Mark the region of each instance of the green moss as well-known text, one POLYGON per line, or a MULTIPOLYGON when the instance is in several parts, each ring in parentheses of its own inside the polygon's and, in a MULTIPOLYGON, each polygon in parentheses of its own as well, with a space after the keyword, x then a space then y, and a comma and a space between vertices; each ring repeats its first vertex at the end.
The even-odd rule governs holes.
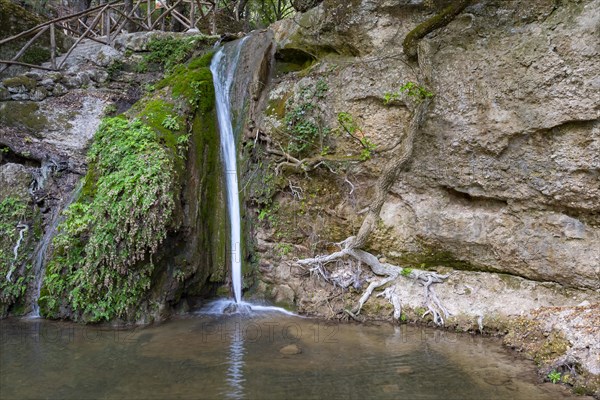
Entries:
POLYGON ((18 87, 22 86, 26 88, 31 91, 36 88, 37 84, 36 80, 25 76, 18 76, 14 77, 8 78, 2 81, 3 85, 8 88, 11 87, 18 87))
POLYGON ((44 295, 41 299, 40 305, 45 315, 55 316, 62 302, 66 300, 73 311, 80 314, 87 320, 96 321, 124 315, 137 304, 150 285, 150 278, 154 265, 146 256, 155 252, 165 238, 174 208, 174 184, 176 177, 174 170, 174 155, 162 144, 158 133, 139 119, 128 121, 122 118, 106 118, 101 125, 88 154, 88 159, 94 166, 86 177, 87 193, 65 210, 66 219, 59 227, 59 233, 53 240, 55 251, 47 267, 44 282, 44 295), (94 191, 88 189, 92 181, 96 187, 94 191))
POLYGON ((506 274, 501 274, 500 272, 498 275, 499 279, 505 282, 506 286, 511 289, 516 290, 522 289, 521 288, 521 284, 522 280, 514 276, 506 274))
POLYGON ((286 112, 286 106, 288 99, 292 96, 293 92, 288 92, 278 99, 270 100, 266 110, 267 115, 275 117, 278 119, 284 119, 286 112))
POLYGON ((498 272, 494 269, 479 265, 475 265, 469 262, 457 258, 452 252, 436 249, 435 247, 422 244, 421 247, 424 249, 420 252, 406 253, 399 257, 391 257, 400 265, 409 266, 421 269, 431 269, 437 267, 446 267, 458 270, 475 271, 498 272))
POLYGON ((38 114, 39 106, 36 102, 19 102, 14 101, 8 102, 0 103, 0 124, 4 126, 24 127, 33 133, 41 130, 49 123, 47 119, 43 114, 39 113, 38 114))
POLYGON ((181 37, 174 37, 168 36, 150 39, 147 47, 150 54, 145 55, 144 60, 147 63, 153 63, 162 65, 168 71, 177 65, 182 64, 192 53, 199 45, 206 42, 207 38, 203 36, 181 37))
POLYGON ((26 63, 37 65, 39 65, 47 61, 51 58, 51 53, 49 49, 43 47, 37 46, 33 46, 26 51, 23 55, 21 60, 26 63))
MULTIPOLYGON (((219 152, 211 74, 206 66, 210 61, 210 56, 202 56, 187 65, 175 67, 152 96, 139 102, 125 115, 105 119, 96 134, 88 155, 89 168, 78 200, 65 211, 66 218, 53 241, 54 252, 48 264, 40 304, 43 314, 50 317, 61 317, 61 310, 72 310, 70 316, 88 321, 109 320, 116 317, 137 318, 138 307, 145 299, 155 295, 165 277, 164 272, 173 273, 173 268, 157 267, 154 256, 159 257, 160 248, 169 232, 177 232, 183 218, 180 204, 186 164, 192 171, 203 171, 199 181, 184 182, 192 189, 187 189, 185 203, 199 211, 188 211, 199 222, 202 242, 192 250, 197 257, 206 257, 197 253, 207 249, 209 254, 204 278, 197 278, 204 284, 212 268, 223 264, 225 238, 222 208, 223 199, 215 194, 220 192, 219 152)), ((181 259, 176 266, 178 282, 193 273, 188 267, 190 261, 181 259)), ((181 289, 174 295, 181 296, 181 289)))

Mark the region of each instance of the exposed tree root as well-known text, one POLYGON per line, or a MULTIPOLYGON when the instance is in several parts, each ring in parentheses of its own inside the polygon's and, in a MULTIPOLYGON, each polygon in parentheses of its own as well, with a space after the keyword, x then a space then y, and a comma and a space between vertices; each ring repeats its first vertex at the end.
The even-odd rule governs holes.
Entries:
POLYGON ((11 266, 6 276, 7 281, 11 282, 12 275, 16 267, 16 263, 18 259, 18 252, 24 237, 24 234, 28 232, 29 226, 23 223, 19 223, 16 228, 19 229, 19 237, 17 242, 13 249, 14 258, 12 262, 11 266))
POLYGON ((431 100, 427 98, 419 102, 413 114, 403 139, 394 150, 394 158, 388 165, 380 177, 375 188, 375 195, 357 235, 348 238, 339 244, 340 250, 334 253, 296 261, 301 266, 310 266, 311 270, 326 281, 331 283, 330 275, 326 272, 325 265, 349 257, 369 266, 372 272, 381 278, 371 281, 359 300, 357 306, 352 310, 344 310, 350 317, 357 319, 360 312, 366 302, 372 295, 375 290, 390 284, 380 295, 385 297, 394 306, 394 318, 400 319, 402 310, 400 297, 397 286, 393 283, 402 276, 413 280, 422 285, 424 289, 424 301, 427 311, 423 316, 430 314, 435 324, 442 325, 449 314, 437 296, 432 285, 443 282, 450 275, 441 275, 434 272, 420 270, 406 269, 392 264, 380 262, 375 256, 361 249, 366 245, 368 239, 378 220, 381 209, 393 184, 396 180, 401 169, 408 161, 412 155, 414 139, 422 125, 431 100))
MULTIPOLYGON (((411 158, 413 149, 414 140, 424 121, 431 99, 427 96, 418 100, 403 138, 390 150, 393 154, 391 162, 387 165, 375 186, 374 197, 361 226, 356 236, 351 236, 339 244, 341 250, 328 255, 323 255, 297 261, 298 266, 309 267, 311 272, 322 278, 327 282, 344 287, 346 280, 334 281, 326 268, 327 264, 349 258, 354 259, 369 266, 371 270, 378 278, 372 280, 360 298, 355 308, 351 310, 343 310, 346 315, 358 320, 360 311, 376 289, 385 288, 378 296, 386 298, 394 307, 394 319, 401 319, 402 311, 399 289, 395 282, 402 277, 410 279, 423 286, 424 294, 424 303, 427 309, 423 316, 431 315, 435 325, 443 325, 450 314, 436 294, 433 285, 444 282, 449 276, 421 270, 403 268, 392 264, 380 262, 375 256, 361 249, 366 247, 369 236, 375 228, 383 205, 392 186, 396 181, 401 170, 411 158)), ((403 49, 407 58, 415 60, 418 54, 417 47, 419 40, 429 33, 446 25, 465 9, 474 0, 457 0, 433 17, 420 24, 407 35, 403 43, 403 49)), ((281 161, 277 167, 277 174, 283 167, 290 167, 307 172, 323 164, 325 160, 321 157, 299 160, 292 157, 283 151, 268 149, 269 153, 281 156, 281 161)), ((356 139, 350 130, 345 130, 356 139)), ((360 278, 357 284, 360 288, 360 278)))
POLYGON ((393 283, 402 277, 413 280, 424 287, 424 301, 427 311, 423 317, 431 313, 434 324, 443 325, 449 313, 438 298, 432 285, 443 282, 450 276, 438 274, 434 272, 414 269, 406 269, 392 264, 380 262, 375 256, 365 251, 348 247, 348 243, 352 242, 353 236, 340 244, 345 246, 339 251, 331 254, 300 260, 296 263, 302 266, 310 266, 313 273, 327 282, 332 284, 331 275, 327 273, 325 265, 338 261, 346 257, 351 257, 369 266, 373 273, 382 277, 372 281, 362 295, 354 309, 343 311, 356 320, 365 303, 372 295, 375 290, 391 283, 379 296, 383 296, 394 306, 394 318, 398 320, 401 316, 402 308, 398 287, 393 283))

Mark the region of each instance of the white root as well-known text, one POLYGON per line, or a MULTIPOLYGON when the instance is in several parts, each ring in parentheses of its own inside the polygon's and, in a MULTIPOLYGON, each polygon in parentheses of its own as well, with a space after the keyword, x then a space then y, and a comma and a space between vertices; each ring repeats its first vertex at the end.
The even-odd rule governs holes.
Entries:
MULTIPOLYGON (((395 281, 404 275, 418 283, 424 287, 424 302, 428 310, 424 315, 431 314, 436 325, 443 325, 449 313, 437 296, 433 288, 433 284, 442 283, 447 279, 449 275, 441 275, 434 272, 419 270, 406 270, 399 266, 381 262, 373 255, 361 249, 365 247, 371 233, 375 228, 382 207, 393 184, 398 177, 400 171, 410 158, 412 154, 414 139, 423 123, 431 99, 424 99, 416 106, 403 138, 393 150, 394 157, 384 170, 375 187, 374 197, 357 235, 348 238, 340 244, 340 251, 327 255, 323 255, 296 261, 299 266, 311 266, 319 271, 323 277, 327 274, 323 272, 325 264, 347 257, 351 257, 369 266, 372 272, 376 275, 382 277, 371 282, 360 298, 356 307, 352 310, 344 310, 347 314, 356 319, 363 306, 375 290, 395 281)), ((396 285, 384 289, 382 294, 394 307, 394 318, 399 319, 401 315, 402 307, 399 295, 396 294, 396 285)))
POLYGON ((18 256, 18 252, 24 237, 24 234, 29 231, 29 227, 27 224, 19 223, 16 228, 19 229, 19 238, 13 250, 14 258, 11 267, 8 272, 6 276, 7 281, 11 282, 12 276, 16 267, 16 263, 18 256))

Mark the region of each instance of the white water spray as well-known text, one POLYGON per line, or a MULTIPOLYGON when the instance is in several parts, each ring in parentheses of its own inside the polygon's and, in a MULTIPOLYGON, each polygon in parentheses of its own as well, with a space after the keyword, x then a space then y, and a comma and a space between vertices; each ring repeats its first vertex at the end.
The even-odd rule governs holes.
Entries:
POLYGON ((223 46, 213 57, 210 68, 213 77, 220 134, 221 149, 226 175, 227 206, 229 215, 231 252, 231 272, 233 288, 236 303, 241 303, 241 224, 237 166, 237 156, 232 121, 230 93, 242 47, 246 38, 238 41, 226 50, 223 46))

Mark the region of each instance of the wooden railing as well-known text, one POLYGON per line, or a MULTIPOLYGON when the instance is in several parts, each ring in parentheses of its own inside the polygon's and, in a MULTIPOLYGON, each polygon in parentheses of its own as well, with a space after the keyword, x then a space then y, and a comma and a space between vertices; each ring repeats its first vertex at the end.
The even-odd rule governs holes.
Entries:
POLYGON ((137 0, 131 10, 126 10, 123 0, 114 0, 87 10, 48 21, 11 37, 0 40, 0 46, 22 39, 31 37, 10 60, 0 60, 0 74, 13 65, 17 65, 41 70, 59 71, 65 66, 68 58, 83 39, 89 39, 107 45, 112 45, 116 36, 125 30, 127 25, 135 27, 135 31, 167 30, 165 22, 168 15, 188 30, 195 29, 202 22, 210 18, 211 34, 216 34, 217 0, 137 0), (49 34, 50 42, 50 67, 26 63, 19 60, 34 43, 44 38, 45 34, 49 34), (76 39, 74 44, 68 49, 60 64, 57 65, 57 31, 76 39), (177 10, 179 5, 189 4, 189 15, 185 15, 177 10), (146 4, 146 12, 143 16, 141 4, 146 4), (156 7, 157 2, 163 5, 162 7, 156 7))

